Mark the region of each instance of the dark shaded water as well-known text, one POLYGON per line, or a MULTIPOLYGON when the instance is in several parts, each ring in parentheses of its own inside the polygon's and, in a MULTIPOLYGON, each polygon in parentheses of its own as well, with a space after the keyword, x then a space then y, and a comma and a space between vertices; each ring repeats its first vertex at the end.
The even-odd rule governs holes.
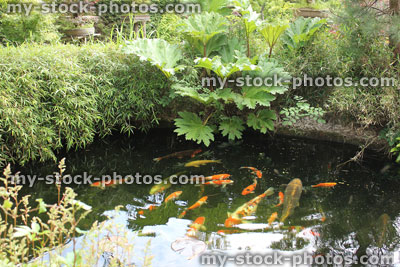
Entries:
MULTIPOLYGON (((353 163, 337 170, 337 165, 355 156, 357 148, 345 145, 286 138, 271 138, 261 135, 246 135, 243 142, 232 143, 217 141, 209 148, 203 148, 204 152, 194 159, 221 159, 223 164, 211 164, 196 168, 184 168, 191 158, 163 160, 157 164, 153 158, 188 149, 199 148, 193 143, 187 142, 168 131, 155 131, 148 134, 120 139, 112 138, 96 143, 84 151, 67 154, 67 173, 73 175, 87 173, 96 177, 117 173, 122 176, 139 173, 143 175, 161 175, 165 177, 184 170, 191 174, 207 176, 222 173, 230 173, 235 183, 224 188, 208 186, 201 193, 201 188, 193 185, 174 185, 165 192, 151 196, 149 192, 153 185, 119 185, 102 190, 85 185, 71 185, 78 194, 79 200, 93 207, 93 212, 84 220, 82 228, 88 228, 96 220, 106 220, 105 214, 111 215, 114 220, 130 230, 155 233, 155 237, 136 237, 134 241, 138 256, 142 254, 146 243, 151 240, 150 252, 154 257, 152 266, 196 266, 200 263, 195 259, 189 261, 183 256, 171 250, 171 242, 184 236, 190 223, 198 217, 204 216, 206 231, 200 233, 199 238, 207 243, 208 252, 226 252, 230 254, 247 252, 268 253, 273 250, 293 253, 308 252, 313 255, 355 255, 374 254, 381 255, 400 250, 400 202, 398 168, 378 155, 367 153, 361 165, 353 163), (299 206, 282 227, 275 223, 273 228, 267 228, 267 220, 273 212, 281 213, 282 209, 273 207, 279 202, 278 194, 293 178, 301 178, 304 187, 299 206), (259 205, 257 212, 248 224, 241 225, 240 232, 223 236, 216 234, 223 226, 228 214, 270 187, 275 187, 275 194, 263 200, 259 205), (264 172, 254 194, 242 196, 241 191, 252 183, 253 177, 249 171, 238 169, 242 166, 253 166, 264 172), (209 196, 208 203, 188 213, 182 220, 176 218, 184 208, 193 204, 202 196, 209 196), (183 193, 175 203, 161 204, 167 195, 180 189, 183 193), (332 189, 310 187, 321 182, 335 182, 339 185, 332 189), (150 204, 162 205, 154 211, 145 211, 145 216, 138 215, 139 210, 148 208, 150 204), (114 207, 120 205, 124 207, 120 212, 113 212, 114 207), (382 218, 388 218, 387 225, 382 218)), ((28 191, 35 197, 44 198, 47 203, 57 202, 55 186, 40 182, 28 191)), ((28 167, 21 173, 43 176, 58 171, 54 165, 28 167)))

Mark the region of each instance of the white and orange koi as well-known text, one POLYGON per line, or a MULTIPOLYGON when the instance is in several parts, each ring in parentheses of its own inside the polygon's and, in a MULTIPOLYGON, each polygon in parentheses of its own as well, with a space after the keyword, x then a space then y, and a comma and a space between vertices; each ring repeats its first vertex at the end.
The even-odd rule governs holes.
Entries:
POLYGON ((205 196, 200 199, 194 204, 182 212, 179 216, 179 218, 183 218, 186 214, 188 210, 192 210, 197 208, 201 206, 207 202, 208 196, 205 196))

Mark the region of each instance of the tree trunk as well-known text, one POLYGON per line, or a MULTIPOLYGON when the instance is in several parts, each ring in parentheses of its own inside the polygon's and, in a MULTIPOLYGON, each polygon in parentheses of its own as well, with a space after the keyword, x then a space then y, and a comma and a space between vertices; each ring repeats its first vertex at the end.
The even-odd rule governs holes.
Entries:
POLYGON ((390 8, 395 14, 399 14, 400 10, 400 0, 390 0, 390 8))
MULTIPOLYGON (((390 0, 390 9, 391 13, 393 16, 400 15, 400 0, 390 0)), ((390 37, 390 45, 393 49, 396 57, 400 56, 400 42, 394 38, 392 37, 390 37)))

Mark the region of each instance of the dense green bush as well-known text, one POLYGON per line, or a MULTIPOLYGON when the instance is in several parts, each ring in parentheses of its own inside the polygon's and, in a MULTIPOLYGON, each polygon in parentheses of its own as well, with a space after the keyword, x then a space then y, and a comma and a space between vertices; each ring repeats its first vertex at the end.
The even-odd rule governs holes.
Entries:
POLYGON ((166 15, 162 16, 160 20, 158 21, 156 30, 158 38, 160 38, 172 43, 179 43, 183 41, 184 39, 182 35, 178 34, 177 33, 176 35, 178 26, 182 23, 181 18, 180 16, 173 14, 164 14, 166 15))
POLYGON ((16 45, 21 44, 25 42, 48 43, 52 43, 56 42, 60 39, 60 35, 55 24, 57 17, 56 15, 46 15, 39 13, 34 13, 27 16, 20 14, 0 14, 0 43, 4 44, 9 43, 16 45))
POLYGON ((264 18, 268 21, 272 21, 276 22, 277 20, 282 21, 288 21, 292 19, 293 15, 293 8, 295 5, 295 3, 291 1, 279 0, 272 0, 268 1, 260 0, 251 0, 252 5, 254 9, 258 12, 262 11, 264 18))
POLYGON ((325 29, 319 31, 309 43, 299 50, 291 50, 282 46, 276 50, 276 56, 284 64, 291 75, 295 77, 301 77, 305 74, 309 77, 332 77, 351 78, 354 82, 359 84, 360 79, 364 77, 371 78, 393 78, 398 83, 390 87, 357 86, 345 87, 302 87, 295 90, 291 90, 284 96, 287 102, 294 95, 302 96, 311 103, 320 105, 329 111, 332 116, 340 121, 358 125, 364 127, 374 127, 379 130, 385 129, 381 132, 391 146, 400 133, 400 101, 400 93, 398 89, 399 77, 400 72, 398 63, 389 44, 389 37, 394 25, 387 25, 387 17, 377 16, 376 11, 364 8, 347 1, 345 7, 340 10, 340 16, 333 16, 325 29))
POLYGON ((376 10, 372 8, 363 7, 351 1, 345 1, 345 7, 341 11, 340 15, 337 19, 337 32, 338 36, 337 43, 337 52, 343 63, 337 66, 342 69, 343 76, 361 78, 361 77, 390 78, 394 78, 398 83, 391 87, 366 87, 358 88, 354 87, 348 88, 336 88, 330 98, 329 103, 334 112, 347 116, 350 121, 355 122, 364 127, 374 126, 385 130, 383 135, 388 141, 390 145, 400 133, 400 101, 400 93, 398 89, 400 71, 397 59, 393 55, 393 51, 389 44, 389 38, 394 30, 398 32, 398 23, 391 23, 392 16, 388 15, 377 14, 376 10))
MULTIPOLYGON (((329 23, 327 27, 321 30, 300 50, 291 50, 284 47, 277 50, 276 56, 286 67, 292 76, 299 77, 306 75, 313 78, 330 76, 345 78, 350 77, 356 82, 364 77, 375 78, 393 77, 398 80, 399 74, 392 51, 388 44, 388 37, 383 34, 382 29, 383 25, 376 25, 373 30, 368 23, 361 23, 365 18, 358 17, 349 11, 350 13, 339 18, 337 24, 329 23), (345 19, 352 16, 356 16, 359 20, 345 19)), ((396 88, 376 88, 372 87, 354 88, 331 88, 325 87, 303 87, 289 93, 302 96, 311 102, 321 104, 329 102, 332 111, 340 113, 352 122, 356 122, 364 126, 377 125, 384 125, 399 114, 395 104, 389 103, 388 99, 397 102, 396 88), (357 95, 368 102, 368 106, 352 100, 357 95), (384 116, 378 115, 378 109, 387 109, 384 116), (387 99, 383 101, 371 101, 378 98, 387 99), (371 113, 375 110, 376 114, 371 113)))
POLYGON ((0 161, 16 161, 24 163, 32 159, 55 159, 55 151, 64 146, 68 148, 79 148, 91 143, 97 134, 102 135, 110 134, 113 129, 131 133, 134 128, 147 129, 154 123, 168 85, 164 76, 150 66, 121 54, 115 45, 102 45, 98 44, 79 47, 71 45, 56 45, 48 46, 26 45, 17 48, 11 47, 0 49, 0 117, 0 161))

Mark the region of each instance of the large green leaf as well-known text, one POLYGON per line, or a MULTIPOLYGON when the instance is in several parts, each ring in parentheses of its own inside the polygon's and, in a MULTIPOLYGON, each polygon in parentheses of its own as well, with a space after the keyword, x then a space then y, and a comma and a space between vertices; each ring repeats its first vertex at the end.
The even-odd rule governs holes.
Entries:
POLYGON ((268 107, 270 106, 270 103, 276 99, 276 97, 269 93, 264 91, 262 88, 258 87, 244 87, 242 90, 242 95, 241 97, 236 99, 236 103, 237 103, 239 109, 241 109, 241 106, 245 106, 250 109, 255 109, 257 105, 268 107))
POLYGON ((235 62, 237 60, 236 56, 239 55, 245 56, 246 52, 245 45, 246 44, 237 38, 232 38, 222 46, 219 48, 218 53, 221 57, 222 62, 225 63, 235 62))
POLYGON ((186 96, 192 98, 201 103, 205 105, 212 104, 210 103, 214 100, 209 94, 205 93, 198 92, 204 88, 200 87, 187 86, 183 84, 181 84, 177 83, 172 85, 172 87, 178 95, 180 95, 184 97, 186 96))
POLYGON ((260 22, 259 20, 260 14, 254 11, 253 10, 251 6, 245 10, 244 9, 241 13, 243 17, 242 17, 245 23, 246 33, 247 31, 248 35, 254 32, 259 24, 260 22))
POLYGON ((273 121, 277 119, 275 112, 271 110, 262 110, 257 113, 257 115, 253 114, 253 113, 248 116, 247 122, 248 126, 253 128, 255 130, 259 130, 260 132, 265 134, 269 129, 271 132, 274 128, 274 123, 273 121))
POLYGON ((179 27, 180 31, 186 34, 192 38, 192 39, 200 41, 204 46, 217 34, 227 32, 228 28, 227 29, 228 22, 224 17, 217 13, 213 12, 203 12, 205 13, 191 15, 188 19, 184 20, 184 21, 179 27))
POLYGON ((196 141, 199 145, 202 141, 206 146, 210 146, 210 141, 214 141, 213 129, 205 124, 203 122, 196 114, 189 112, 180 112, 178 113, 181 118, 175 119, 175 126, 178 128, 174 131, 179 135, 177 136, 184 135, 187 140, 191 140, 196 141))
POLYGON ((266 41, 271 50, 274 48, 282 34, 283 34, 288 27, 288 25, 284 25, 276 24, 277 25, 271 24, 267 24, 266 26, 262 27, 259 31, 266 41))
POLYGON ((235 11, 240 13, 241 17, 241 20, 244 25, 247 49, 247 56, 249 57, 251 56, 250 45, 250 36, 257 28, 260 25, 261 21, 259 20, 260 14, 254 11, 249 1, 245 0, 247 1, 239 0, 241 1, 233 1, 233 3, 235 7, 235 11))
POLYGON ((252 71, 258 69, 257 65, 252 64, 250 60, 246 57, 237 58, 237 61, 224 64, 222 61, 220 56, 216 56, 212 59, 208 58, 197 58, 195 61, 197 67, 205 68, 212 71, 218 75, 221 79, 229 78, 233 74, 237 72, 244 71, 252 71))
POLYGON ((234 102, 234 99, 239 95, 234 92, 233 92, 231 88, 224 88, 222 89, 218 89, 214 91, 210 94, 210 97, 217 101, 219 100, 223 100, 225 103, 229 103, 234 102))
POLYGON ((185 67, 182 65, 178 65, 178 62, 182 59, 182 55, 181 51, 178 46, 170 44, 164 40, 160 39, 138 39, 127 43, 123 50, 126 54, 134 54, 139 57, 143 61, 148 61, 152 64, 156 66, 169 78, 173 75, 178 71, 185 67))
POLYGON ((233 1, 234 6, 235 6, 237 11, 241 14, 241 18, 244 23, 247 36, 248 36, 253 32, 255 31, 260 22, 259 20, 260 14, 254 11, 249 1, 233 1))
MULTIPOLYGON (((276 61, 267 59, 261 59, 258 63, 258 69, 254 71, 248 72, 244 72, 243 75, 252 77, 253 84, 255 83, 255 79, 260 79, 260 77, 263 81, 262 86, 256 87, 263 91, 269 93, 273 95, 285 93, 288 89, 288 83, 290 80, 291 76, 285 71, 283 67, 280 67, 276 61)), ((250 85, 246 87, 255 87, 250 85)))
POLYGON ((312 37, 327 21, 326 19, 312 18, 314 19, 301 17, 289 25, 289 28, 285 31, 282 37, 282 40, 287 47, 291 50, 297 50, 305 46, 312 37))
POLYGON ((239 117, 235 116, 234 117, 228 118, 227 117, 222 120, 220 124, 219 129, 221 132, 223 136, 228 136, 229 140, 233 140, 242 138, 242 133, 245 128, 244 123, 239 117))
POLYGON ((206 57, 210 57, 219 51, 225 46, 227 45, 227 40, 225 35, 223 34, 218 34, 214 36, 208 41, 205 52, 204 50, 204 46, 200 40, 192 38, 193 37, 188 36, 187 38, 189 42, 197 53, 198 56, 204 56, 204 51, 206 57))

